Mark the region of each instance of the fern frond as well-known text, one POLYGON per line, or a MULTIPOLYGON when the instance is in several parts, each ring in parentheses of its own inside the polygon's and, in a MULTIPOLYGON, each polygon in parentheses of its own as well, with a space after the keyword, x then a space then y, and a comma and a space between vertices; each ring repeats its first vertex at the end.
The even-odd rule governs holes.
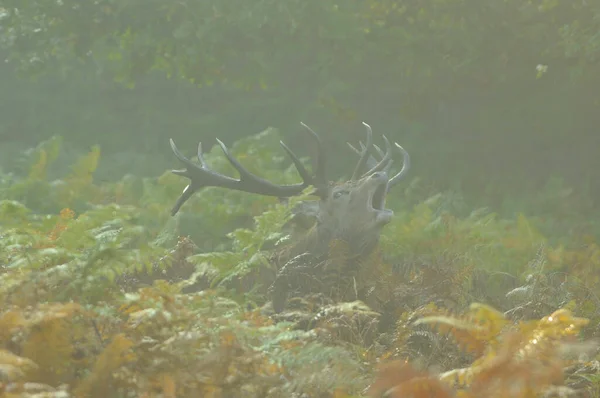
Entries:
POLYGON ((476 355, 482 355, 488 345, 495 344, 500 333, 508 324, 508 321, 503 314, 486 305, 478 304, 472 304, 468 312, 464 315, 460 316, 444 315, 423 317, 415 322, 414 325, 425 324, 432 324, 442 333, 450 333, 461 347, 467 351, 476 355))

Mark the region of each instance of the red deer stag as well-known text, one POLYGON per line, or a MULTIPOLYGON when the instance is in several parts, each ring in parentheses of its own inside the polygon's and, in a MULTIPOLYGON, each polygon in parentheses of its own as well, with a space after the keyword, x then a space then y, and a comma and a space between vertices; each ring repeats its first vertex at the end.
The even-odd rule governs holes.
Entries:
POLYGON ((174 174, 188 178, 190 181, 172 209, 172 215, 176 214, 184 203, 196 192, 205 187, 218 187, 280 198, 287 198, 301 194, 309 185, 314 188, 313 194, 319 198, 312 211, 316 219, 315 225, 300 241, 278 254, 275 261, 277 273, 269 290, 272 296, 273 307, 276 312, 282 311, 289 294, 293 291, 297 293, 331 292, 332 286, 324 287, 324 278, 316 271, 327 268, 326 259, 331 243, 337 240, 345 243, 351 252, 344 270, 337 270, 338 276, 353 277, 359 259, 368 255, 375 249, 383 226, 390 222, 394 211, 385 208, 386 193, 406 175, 410 165, 410 156, 398 143, 394 146, 403 154, 403 166, 397 174, 390 178, 388 174, 392 165, 392 147, 384 134, 385 151, 373 143, 371 127, 366 122, 366 143, 357 148, 349 144, 350 148, 360 156, 354 170, 351 179, 342 183, 330 183, 325 176, 325 153, 318 134, 302 123, 318 147, 315 171, 311 175, 293 151, 281 141, 280 144, 290 157, 303 181, 292 185, 277 185, 253 174, 240 164, 221 141, 217 141, 228 160, 239 173, 239 180, 220 174, 210 169, 203 158, 201 142, 198 147, 199 165, 186 158, 178 149, 171 138, 170 142, 173 152, 186 168, 182 170, 173 170, 174 174), (308 283, 300 283, 303 279, 308 283))

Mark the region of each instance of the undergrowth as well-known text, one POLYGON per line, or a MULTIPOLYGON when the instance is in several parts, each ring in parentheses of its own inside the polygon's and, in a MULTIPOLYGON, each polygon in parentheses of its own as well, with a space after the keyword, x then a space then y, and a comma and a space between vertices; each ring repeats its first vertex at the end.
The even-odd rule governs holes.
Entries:
MULTIPOLYGON (((420 195, 416 179, 403 195, 390 199, 396 217, 384 230, 378 255, 367 260, 364 278, 371 282, 378 300, 396 303, 392 311, 362 303, 326 303, 315 309, 308 301, 281 317, 273 317, 260 306, 266 298, 224 288, 229 281, 269 266, 269 254, 290 240, 291 207, 306 195, 288 203, 210 188, 198 193, 178 216, 171 218, 168 210, 183 187, 170 173, 144 180, 130 175, 115 183, 95 182, 92 176, 102 156, 98 147, 74 163, 71 174, 53 181, 47 177, 61 145, 55 137, 29 152, 24 158, 28 175, 0 177, 0 356, 0 390, 2 396, 95 397, 362 397, 473 397, 600 396, 599 362, 594 339, 598 337, 600 248, 591 234, 569 234, 568 240, 545 236, 539 218, 520 214, 508 219, 483 208, 464 215, 449 206, 448 194, 420 195), (201 279, 209 282, 201 289, 193 289, 201 279)), ((253 171, 279 183, 294 183, 298 177, 276 156, 277 132, 270 130, 236 143, 231 150, 253 171)), ((234 173, 220 154, 210 152, 206 159, 215 170, 234 173)))

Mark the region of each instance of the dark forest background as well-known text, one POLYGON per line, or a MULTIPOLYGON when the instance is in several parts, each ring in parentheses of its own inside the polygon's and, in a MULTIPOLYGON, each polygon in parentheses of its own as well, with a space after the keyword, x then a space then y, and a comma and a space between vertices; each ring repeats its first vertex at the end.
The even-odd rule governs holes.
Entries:
POLYGON ((0 67, 2 167, 7 171, 18 171, 19 152, 55 135, 63 136, 65 168, 77 154, 98 143, 103 151, 96 178, 115 180, 127 173, 152 176, 177 165, 167 142, 171 136, 190 154, 201 139, 209 147, 217 136, 227 144, 274 126, 299 153, 307 154, 307 146, 299 122, 306 122, 324 136, 330 152, 333 177, 347 176, 354 160, 345 143, 363 138, 362 120, 404 146, 413 156, 412 174, 439 191, 454 190, 471 207, 483 205, 504 212, 540 213, 548 200, 572 206, 561 211, 592 215, 598 211, 600 122, 600 3, 588 1, 544 0, 529 1, 433 0, 304 1, 240 0, 162 2, 154 0, 103 0, 92 2, 64 1, 2 0, 0 20, 3 62, 0 67))

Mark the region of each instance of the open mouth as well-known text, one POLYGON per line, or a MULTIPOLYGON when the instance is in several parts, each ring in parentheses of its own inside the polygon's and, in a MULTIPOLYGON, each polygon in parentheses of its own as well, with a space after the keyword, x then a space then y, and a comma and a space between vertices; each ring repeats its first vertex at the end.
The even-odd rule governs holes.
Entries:
POLYGON ((385 181, 379 184, 378 184, 375 190, 372 195, 371 202, 372 207, 376 210, 383 210, 385 203, 386 196, 387 190, 387 181, 385 181))

